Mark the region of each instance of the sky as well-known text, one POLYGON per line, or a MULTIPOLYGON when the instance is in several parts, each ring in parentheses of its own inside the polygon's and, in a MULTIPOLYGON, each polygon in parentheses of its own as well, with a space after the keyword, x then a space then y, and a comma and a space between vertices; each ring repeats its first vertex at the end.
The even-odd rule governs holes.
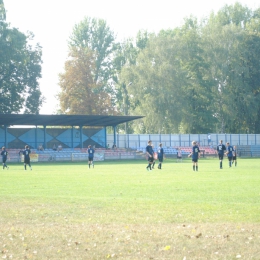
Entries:
MULTIPOLYGON (((42 67, 42 77, 39 82, 41 91, 46 100, 39 114, 54 114, 58 108, 59 104, 56 96, 60 89, 58 83, 59 79, 58 74, 64 72, 64 66, 68 53, 67 42, 74 26, 86 17, 96 18, 105 20, 107 24, 117 37, 117 40, 122 41, 130 37, 135 38, 139 30, 145 30, 156 33, 163 29, 173 29, 183 24, 184 18, 192 15, 200 19, 209 15, 212 11, 216 12, 226 4, 231 5, 238 1, 234 0, 130 0, 75 0, 71 1, 67 0, 3 0, 7 14, 7 21, 11 27, 16 27, 22 32, 30 31, 34 33, 36 42, 42 46, 42 58, 43 62, 42 67)), ((252 9, 260 7, 259 0, 240 0, 238 2, 252 9)))

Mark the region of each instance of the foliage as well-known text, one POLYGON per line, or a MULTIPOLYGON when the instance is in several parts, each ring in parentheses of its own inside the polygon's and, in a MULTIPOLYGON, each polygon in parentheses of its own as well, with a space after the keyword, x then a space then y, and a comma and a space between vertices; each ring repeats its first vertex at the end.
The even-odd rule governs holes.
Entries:
POLYGON ((92 51, 95 55, 95 65, 92 70, 93 78, 94 83, 99 87, 99 91, 103 91, 107 93, 113 94, 113 90, 109 81, 111 79, 112 65, 112 54, 115 48, 115 37, 109 26, 107 25, 106 20, 87 17, 79 23, 74 26, 73 31, 70 37, 69 44, 69 48, 74 47, 74 48, 83 49, 87 48, 92 51))
POLYGON ((208 133, 212 132, 223 133, 259 133, 260 129, 259 75, 260 67, 259 46, 260 36, 259 9, 253 11, 236 2, 234 5, 226 5, 215 14, 211 13, 208 19, 204 19, 200 22, 194 17, 185 18, 183 26, 175 29, 163 30, 157 34, 148 34, 145 46, 139 51, 136 60, 136 64, 124 65, 121 71, 121 77, 126 82, 132 81, 133 85, 129 90, 129 95, 131 114, 143 114, 145 118, 134 124, 134 132, 139 133, 208 133))
POLYGON ((59 95, 61 110, 62 113, 71 114, 80 114, 95 115, 102 114, 100 115, 110 114, 114 112, 110 101, 110 97, 107 93, 103 92, 95 91, 100 87, 96 83, 92 73, 95 68, 95 63, 96 57, 94 52, 87 47, 78 49, 74 47, 75 48, 71 48, 68 59, 65 64, 65 72, 59 75, 59 84, 62 90, 59 95))
POLYGON ((111 85, 112 69, 112 56, 115 46, 114 40, 115 40, 114 34, 107 25, 104 20, 87 17, 74 27, 68 44, 70 52, 68 59, 65 63, 65 72, 60 74, 60 83, 61 91, 59 95, 61 110, 62 113, 75 114, 116 114, 115 101, 114 103, 115 93, 112 83, 111 85))
MULTIPOLYGON (((132 103, 130 101, 129 91, 130 85, 132 88, 132 82, 133 78, 131 77, 125 81, 125 77, 122 72, 123 68, 136 65, 136 61, 137 57, 141 50, 145 48, 148 40, 148 31, 138 31, 136 41, 131 39, 127 39, 121 43, 118 43, 114 52, 113 65, 114 70, 113 77, 113 81, 115 85, 116 93, 115 100, 119 111, 124 115, 130 115, 132 103)), ((132 122, 128 123, 128 121, 124 126, 120 126, 119 127, 119 131, 121 131, 121 128, 124 127, 127 134, 128 133, 133 133, 132 122)))
POLYGON ((41 48, 38 44, 34 47, 28 43, 33 40, 34 36, 31 32, 27 36, 15 28, 10 28, 8 24, 5 21, 5 10, 2 0, 0 3, 0 88, 2 92, 1 94, 0 113, 17 113, 23 111, 26 113, 30 113, 37 114, 44 100, 41 94, 38 81, 41 76, 41 64, 42 62, 41 57, 42 53, 41 48))
POLYGON ((133 85, 129 90, 132 105, 135 110, 141 112, 146 116, 143 121, 144 123, 142 131, 145 133, 149 132, 164 133, 170 130, 167 126, 170 121, 173 122, 178 120, 180 114, 178 113, 179 101, 179 90, 182 76, 182 72, 177 72, 179 66, 179 62, 176 58, 176 54, 173 50, 174 43, 173 42, 171 36, 163 37, 151 35, 146 48, 138 55, 136 66, 131 66, 128 71, 124 71, 125 75, 131 75, 134 79, 133 85), (175 117, 169 120, 172 111, 175 111, 175 117), (175 90, 173 90, 172 82, 175 78, 175 90), (173 70, 172 74, 168 73, 173 70))
MULTIPOLYGON (((79 50, 89 50, 92 56, 86 64, 87 74, 93 78, 91 92, 100 94, 92 96, 97 104, 109 106, 114 108, 97 112, 98 108, 93 108, 94 113, 117 113, 123 115, 144 115, 144 118, 125 125, 125 133, 260 133, 260 84, 259 80, 260 62, 259 50, 260 44, 260 9, 252 10, 238 3, 233 5, 225 5, 217 13, 211 12, 208 18, 199 21, 195 16, 186 17, 181 27, 161 31, 157 34, 146 31, 139 31, 134 39, 127 39, 121 42, 115 42, 115 36, 104 20, 86 18, 74 27, 69 43, 69 47, 79 50), (99 97, 104 92, 103 98, 99 97)), ((80 104, 81 98, 67 97, 70 95, 63 92, 63 112, 70 111, 71 107, 78 108, 80 112, 89 113, 91 109, 84 109, 84 105, 80 104), (74 104, 68 104, 74 100, 74 104)), ((63 81, 63 91, 67 90, 64 85, 69 82, 63 81)), ((78 78, 77 72, 75 69, 73 78, 78 78)), ((123 130, 124 126, 118 126, 119 131, 123 130)))
POLYGON ((235 133, 244 132, 256 132, 255 124, 258 124, 257 113, 259 109, 259 98, 257 94, 259 87, 258 80, 254 71, 259 71, 260 67, 259 59, 257 62, 258 52, 254 51, 259 45, 259 34, 250 30, 251 22, 248 18, 249 10, 245 8, 245 12, 241 14, 242 6, 237 4, 233 6, 226 7, 224 11, 220 11, 216 17, 212 15, 208 25, 204 28, 206 36, 204 38, 210 48, 208 48, 208 60, 212 62, 212 75, 215 82, 215 116, 218 120, 216 127, 217 132, 231 132, 235 133), (223 26, 218 23, 219 16, 229 13, 225 10, 230 10, 230 21, 223 26), (236 16, 236 23, 232 22, 236 16))

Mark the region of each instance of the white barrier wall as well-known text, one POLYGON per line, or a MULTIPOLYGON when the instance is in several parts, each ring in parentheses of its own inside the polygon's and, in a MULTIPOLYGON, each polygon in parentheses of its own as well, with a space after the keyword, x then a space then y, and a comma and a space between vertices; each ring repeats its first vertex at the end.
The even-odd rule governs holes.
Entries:
MULTIPOLYGON (((215 147, 219 142, 219 140, 223 140, 224 143, 228 142, 234 145, 260 145, 260 134, 185 134, 181 135, 177 134, 139 134, 141 135, 130 134, 126 135, 122 134, 116 134, 116 143, 117 147, 122 148, 132 148, 147 147, 147 140, 152 140, 153 144, 157 147, 161 142, 164 147, 172 147, 187 146, 191 146, 191 142, 194 140, 198 142, 202 146, 207 146, 209 145, 215 147), (210 135, 210 140, 208 139, 210 135)), ((107 144, 109 144, 109 147, 112 147, 114 140, 114 134, 107 134, 107 144)))

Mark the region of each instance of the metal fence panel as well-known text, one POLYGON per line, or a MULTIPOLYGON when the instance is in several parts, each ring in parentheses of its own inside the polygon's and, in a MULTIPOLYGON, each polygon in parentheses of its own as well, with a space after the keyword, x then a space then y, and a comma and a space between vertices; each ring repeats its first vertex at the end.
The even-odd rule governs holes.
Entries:
MULTIPOLYGON (((223 143, 229 142, 233 145, 260 145, 260 134, 220 134, 210 133, 210 143, 208 139, 208 134, 161 134, 163 135, 157 134, 146 134, 134 135, 136 134, 122 135, 120 134, 116 135, 117 141, 117 146, 124 148, 146 148, 148 140, 152 140, 155 147, 159 147, 159 143, 163 143, 163 147, 177 147, 181 146, 190 147, 193 140, 197 141, 201 146, 207 146, 216 147, 220 140, 223 140, 223 143)), ((114 134, 107 134, 107 141, 111 148, 114 140, 114 134)))

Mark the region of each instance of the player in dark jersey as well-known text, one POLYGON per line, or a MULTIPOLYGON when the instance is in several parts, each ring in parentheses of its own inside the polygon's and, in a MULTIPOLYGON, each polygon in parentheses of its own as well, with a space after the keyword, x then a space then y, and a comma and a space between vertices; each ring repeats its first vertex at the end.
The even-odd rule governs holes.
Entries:
POLYGON ((157 153, 158 155, 159 164, 158 165, 158 169, 161 169, 162 167, 162 165, 164 157, 164 149, 162 147, 162 143, 160 143, 159 146, 157 153))
POLYGON ((220 169, 223 169, 222 163, 224 155, 224 153, 226 149, 225 145, 223 144, 223 140, 221 140, 220 139, 219 144, 217 147, 217 153, 219 157, 220 163, 220 169))
POLYGON ((92 164, 93 169, 94 167, 94 162, 93 162, 95 150, 90 146, 92 145, 89 145, 88 148, 88 161, 89 169, 91 164, 92 164))
POLYGON ((3 170, 6 168, 9 169, 9 168, 6 164, 8 152, 6 151, 5 147, 2 147, 1 156, 2 156, 3 170))
POLYGON ((148 164, 146 168, 148 171, 151 170, 152 170, 152 166, 154 161, 154 152, 152 146, 152 141, 150 140, 149 139, 148 144, 146 148, 146 153, 148 157, 148 164))
POLYGON ((25 148, 24 152, 23 150, 24 160, 24 169, 27 170, 27 164, 30 168, 31 171, 32 169, 30 162, 30 155, 31 151, 28 145, 26 145, 25 148))
POLYGON ((235 168, 237 165, 237 151, 236 146, 233 146, 233 153, 232 164, 235 163, 235 168))
POLYGON ((226 150, 227 150, 226 154, 228 158, 229 163, 229 167, 233 166, 232 165, 233 151, 233 145, 232 147, 228 141, 226 144, 226 150))
POLYGON ((198 171, 198 160, 200 157, 200 151, 199 146, 198 146, 196 141, 193 141, 192 144, 192 150, 191 154, 188 155, 188 157, 192 156, 193 167, 193 171, 196 171, 194 170, 198 171))

